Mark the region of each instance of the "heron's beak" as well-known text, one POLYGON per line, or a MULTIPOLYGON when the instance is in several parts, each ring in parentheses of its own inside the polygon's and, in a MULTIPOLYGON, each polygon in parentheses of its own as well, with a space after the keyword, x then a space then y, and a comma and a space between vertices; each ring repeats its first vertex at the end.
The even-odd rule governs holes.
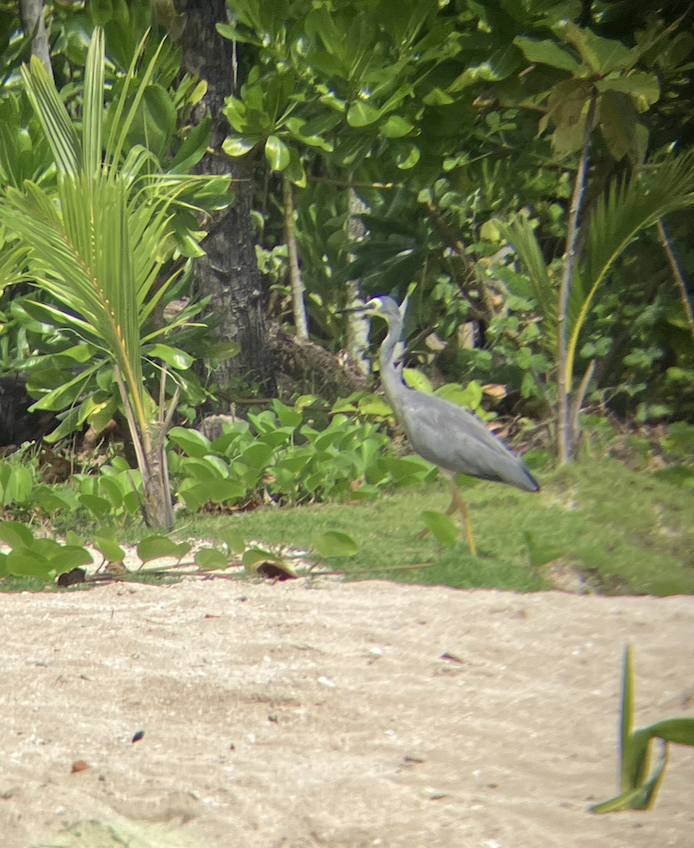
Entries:
POLYGON ((361 305, 347 308, 342 310, 340 314, 347 313, 358 313, 379 314, 379 308, 380 304, 378 298, 373 298, 361 305))

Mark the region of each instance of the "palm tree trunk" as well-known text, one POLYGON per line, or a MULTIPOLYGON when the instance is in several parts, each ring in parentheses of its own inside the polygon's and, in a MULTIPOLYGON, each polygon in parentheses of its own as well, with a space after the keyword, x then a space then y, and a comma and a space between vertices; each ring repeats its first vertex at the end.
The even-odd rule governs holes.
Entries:
POLYGON ((571 460, 573 445, 570 406, 571 383, 572 375, 567 373, 568 357, 568 332, 567 321, 569 300, 572 284, 582 202, 586 184, 586 178, 597 98, 595 93, 589 104, 585 127, 584 140, 575 180, 567 229, 566 247, 563 259, 563 271, 559 295, 558 316, 557 385, 558 423, 557 440, 559 465, 565 465, 571 460))
POLYGON ((32 55, 36 56, 44 66, 51 80, 54 80, 50 56, 50 50, 45 20, 43 0, 20 0, 19 11, 23 30, 26 35, 32 34, 32 55))

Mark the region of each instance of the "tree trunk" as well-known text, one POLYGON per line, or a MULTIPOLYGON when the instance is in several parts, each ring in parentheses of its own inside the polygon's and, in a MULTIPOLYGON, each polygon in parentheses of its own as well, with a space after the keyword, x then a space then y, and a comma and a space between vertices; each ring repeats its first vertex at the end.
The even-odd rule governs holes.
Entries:
MULTIPOLYGON (((573 277, 579 222, 586 182, 588 162, 597 98, 594 94, 589 104, 585 127, 584 141, 576 175, 567 228, 566 247, 563 259, 563 271, 559 295, 558 314, 557 385, 558 422, 557 429, 558 461, 560 466, 567 464, 572 458, 573 441, 572 434, 572 418, 570 406, 572 374, 567 373, 568 363, 567 349, 568 341, 568 307, 573 277)), ((574 420, 578 419, 580 408, 574 410, 574 420)))
MULTIPOLYGON (((367 377, 371 371, 371 365, 368 356, 368 346, 370 322, 369 318, 361 312, 347 312, 347 350, 356 367, 367 377)), ((346 226, 349 243, 355 243, 363 239, 365 232, 365 227, 358 215, 368 211, 368 207, 351 186, 348 190, 348 216, 346 226)), ((347 291, 346 306, 351 309, 361 306, 365 303, 361 297, 360 280, 349 280, 346 287, 347 291)), ((353 262, 356 257, 351 253, 348 258, 353 262)))
POLYGON ((44 13, 44 0, 20 0, 19 11, 23 30, 26 35, 33 34, 32 43, 32 55, 36 56, 44 66, 51 80, 53 80, 53 72, 50 57, 50 51, 44 13))
POLYGON ((294 215, 293 187, 290 179, 285 172, 282 176, 284 211, 284 218, 285 240, 287 245, 289 270, 292 298, 295 329, 296 336, 301 339, 309 339, 307 316, 304 297, 304 289, 299 266, 294 215))
POLYGON ((225 99, 235 91, 235 63, 234 44, 216 33, 215 24, 228 21, 226 0, 175 0, 175 9, 186 16, 185 27, 180 42, 183 53, 182 63, 185 70, 207 81, 208 91, 194 110, 193 120, 197 123, 209 114, 212 120, 210 147, 215 152, 206 154, 196 169, 197 173, 215 175, 232 173, 235 181, 232 188, 237 198, 232 206, 216 214, 203 245, 207 255, 196 262, 195 287, 202 296, 211 296, 210 309, 217 316, 224 316, 218 331, 224 341, 234 340, 242 347, 238 356, 219 363, 215 376, 222 389, 235 377, 258 381, 266 391, 274 391, 274 379, 267 341, 267 330, 262 293, 262 282, 255 255, 255 240, 250 217, 253 192, 253 162, 248 156, 232 165, 218 154, 229 128, 222 111, 225 99))

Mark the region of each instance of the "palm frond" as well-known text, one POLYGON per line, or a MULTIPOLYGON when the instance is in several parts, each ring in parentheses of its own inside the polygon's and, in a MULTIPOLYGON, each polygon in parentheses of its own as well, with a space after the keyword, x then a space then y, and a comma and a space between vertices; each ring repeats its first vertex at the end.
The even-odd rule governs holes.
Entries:
POLYGON ((629 180, 616 179, 602 198, 598 201, 591 220, 586 259, 582 268, 582 278, 586 293, 570 335, 567 360, 566 381, 569 386, 579 335, 597 290, 612 265, 639 232, 655 224, 658 219, 673 211, 694 205, 694 150, 685 154, 670 157, 647 169, 641 178, 633 177, 629 180))
POLYGON ((81 156, 81 146, 71 118, 44 66, 36 57, 32 55, 30 66, 23 65, 21 71, 27 93, 41 125, 52 152, 59 172, 73 175, 77 173, 81 156))
POLYGON ((552 279, 537 240, 532 223, 526 216, 517 216, 510 223, 502 222, 497 224, 501 234, 515 249, 529 276, 538 311, 543 319, 543 329, 551 342, 556 343, 557 327, 556 287, 552 279))

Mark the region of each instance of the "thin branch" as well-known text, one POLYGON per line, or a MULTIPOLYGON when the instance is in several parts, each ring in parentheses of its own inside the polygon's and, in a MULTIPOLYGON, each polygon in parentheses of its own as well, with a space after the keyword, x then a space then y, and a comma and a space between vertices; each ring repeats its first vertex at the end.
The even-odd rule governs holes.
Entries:
POLYGON ((662 218, 657 220, 657 229, 660 242, 666 254, 674 278, 680 290, 680 295, 684 311, 693 341, 694 341, 694 311, 692 306, 691 293, 689 289, 688 284, 676 255, 662 218))

